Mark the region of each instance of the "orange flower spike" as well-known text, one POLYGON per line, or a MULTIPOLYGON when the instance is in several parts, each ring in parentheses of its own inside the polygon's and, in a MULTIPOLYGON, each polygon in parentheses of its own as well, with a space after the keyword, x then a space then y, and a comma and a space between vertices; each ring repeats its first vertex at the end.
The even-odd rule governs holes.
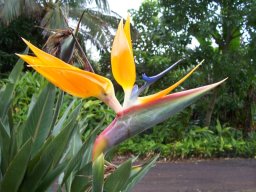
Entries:
POLYGON ((104 102, 109 106, 116 112, 118 112, 122 110, 121 106, 115 96, 114 89, 112 82, 108 79, 99 75, 86 71, 80 69, 70 65, 55 57, 49 54, 44 52, 25 40, 26 43, 35 54, 37 57, 26 55, 22 55, 16 54, 25 61, 39 73, 55 85, 64 91, 74 96, 83 98, 92 97, 96 97, 104 102))
POLYGON ((31 50, 42 62, 44 66, 51 66, 65 68, 69 68, 75 70, 79 70, 79 69, 73 66, 66 63, 60 59, 56 57, 52 56, 52 55, 45 52, 35 46, 26 40, 22 38, 22 39, 25 43, 31 50))
POLYGON ((203 61, 201 62, 195 67, 185 76, 177 82, 166 89, 152 95, 147 96, 143 97, 139 97, 138 99, 140 104, 141 103, 147 103, 160 98, 168 94, 172 91, 182 83, 191 75, 192 75, 192 74, 203 62, 203 61))
POLYGON ((129 101, 131 92, 136 79, 136 72, 134 60, 131 47, 130 37, 128 34, 130 30, 128 29, 130 28, 129 19, 128 20, 124 31, 123 25, 123 21, 120 22, 112 47, 111 56, 111 60, 112 72, 115 79, 122 87, 125 93, 124 105, 125 107, 128 101, 129 101), (128 37, 130 39, 127 39, 127 35, 128 37))

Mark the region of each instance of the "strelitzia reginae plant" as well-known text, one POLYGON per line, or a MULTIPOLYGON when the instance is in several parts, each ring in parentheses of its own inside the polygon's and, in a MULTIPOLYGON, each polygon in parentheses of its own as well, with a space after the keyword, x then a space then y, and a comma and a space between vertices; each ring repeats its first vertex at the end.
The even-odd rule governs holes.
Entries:
POLYGON ((136 72, 130 32, 130 19, 128 16, 124 26, 121 20, 113 42, 111 54, 111 64, 113 76, 119 85, 121 85, 125 95, 123 105, 120 104, 115 95, 114 87, 111 81, 103 76, 74 67, 55 57, 44 52, 27 41, 23 40, 33 52, 36 56, 18 54, 18 56, 28 63, 30 66, 56 86, 68 93, 74 96, 82 98, 95 97, 101 100, 116 112, 116 117, 110 125, 102 132, 98 136, 94 144, 92 155, 94 161, 98 157, 123 141, 165 120, 174 114, 180 111, 191 104, 210 90, 221 84, 224 80, 216 83, 201 87, 180 92, 169 94, 173 90, 188 78, 201 64, 199 64, 180 80, 169 87, 157 93, 143 97, 139 96, 143 91, 172 69, 178 62, 161 73, 155 76, 149 77, 144 74, 143 77, 145 84, 140 88, 135 84, 136 76, 136 72))

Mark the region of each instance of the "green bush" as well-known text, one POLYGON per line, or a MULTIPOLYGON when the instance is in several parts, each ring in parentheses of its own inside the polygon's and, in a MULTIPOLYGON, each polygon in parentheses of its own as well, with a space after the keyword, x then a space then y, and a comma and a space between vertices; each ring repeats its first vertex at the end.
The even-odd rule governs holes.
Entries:
POLYGON ((186 128, 180 128, 180 131, 184 133, 175 135, 181 135, 177 137, 170 135, 161 135, 162 131, 165 127, 160 125, 154 129, 152 133, 138 136, 130 140, 123 143, 119 148, 119 154, 128 154, 126 153, 140 154, 146 156, 147 154, 158 153, 160 152, 162 157, 166 157, 170 159, 191 158, 205 158, 228 157, 255 157, 256 153, 256 140, 255 142, 256 133, 254 132, 250 133, 249 137, 244 138, 241 130, 223 126, 217 121, 216 126, 210 128, 206 127, 201 127, 193 125, 186 128), (164 137, 172 137, 172 139, 166 138, 164 137), (166 143, 167 139, 170 143, 166 143))

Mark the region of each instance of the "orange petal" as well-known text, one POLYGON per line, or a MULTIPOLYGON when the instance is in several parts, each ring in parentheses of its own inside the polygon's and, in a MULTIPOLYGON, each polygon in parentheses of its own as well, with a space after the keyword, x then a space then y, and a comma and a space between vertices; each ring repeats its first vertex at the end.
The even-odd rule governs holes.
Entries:
POLYGON ((71 68, 57 64, 51 63, 52 64, 46 64, 41 60, 39 58, 27 55, 17 55, 25 61, 39 73, 52 83, 57 86, 61 89, 70 94, 79 97, 84 98, 93 96, 94 97, 100 98, 106 95, 110 94, 114 94, 114 89, 112 84, 110 80, 99 75, 86 71, 81 70, 77 68, 71 66, 71 68))
POLYGON ((38 48, 26 40, 24 39, 22 39, 32 51, 42 62, 41 64, 45 65, 46 66, 53 66, 58 67, 71 69, 76 70, 79 69, 71 65, 66 63, 58 58, 55 57, 50 54, 47 53, 38 48))
POLYGON ((173 90, 186 80, 202 63, 204 61, 202 61, 185 76, 177 82, 171 86, 166 89, 154 94, 147 96, 143 97, 139 97, 138 99, 140 104, 141 103, 145 103, 155 100, 164 96, 171 92, 173 90))
MULTIPOLYGON (((123 22, 121 21, 120 23, 112 46, 111 57, 112 72, 114 77, 117 82, 121 85, 125 92, 127 90, 131 91, 135 82, 136 76, 135 65, 133 56, 132 51, 129 44, 129 40, 128 40, 124 30, 123 27, 123 22)), ((126 31, 128 34, 128 27, 126 27, 126 31)))
POLYGON ((129 16, 128 14, 127 19, 125 23, 124 30, 128 43, 131 50, 132 50, 132 43, 131 39, 130 24, 130 14, 129 16))

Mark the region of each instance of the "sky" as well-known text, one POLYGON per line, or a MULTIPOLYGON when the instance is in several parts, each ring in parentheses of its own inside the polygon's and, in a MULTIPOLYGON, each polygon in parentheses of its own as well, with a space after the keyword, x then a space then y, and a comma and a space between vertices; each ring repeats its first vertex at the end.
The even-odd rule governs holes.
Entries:
MULTIPOLYGON (((124 18, 126 18, 129 9, 133 9, 138 10, 143 0, 128 0, 130 1, 124 0, 108 0, 109 5, 111 10, 117 13, 124 18)), ((91 47, 92 56, 91 54, 91 56, 93 60, 99 60, 99 53, 96 49, 95 47, 91 47)))
MULTIPOLYGON (((138 10, 143 1, 144 0, 129 0, 131 1, 123 0, 108 0, 109 5, 111 10, 119 14, 120 15, 124 18, 126 18, 129 9, 133 9, 138 10)), ((200 44, 199 43, 194 37, 192 37, 192 41, 190 45, 187 46, 192 49, 193 49, 200 44)))
POLYGON ((130 1, 124 0, 108 0, 109 5, 111 10, 117 13, 123 17, 124 18, 126 18, 128 10, 130 9, 134 9, 138 10, 143 0, 128 0, 130 1))
MULTIPOLYGON (((124 18, 126 18, 129 9, 133 9, 138 10, 140 6, 144 0, 128 0, 130 1, 124 0, 108 0, 109 5, 111 10, 117 13, 124 18)), ((199 45, 198 41, 194 38, 192 38, 192 42, 188 47, 193 49, 194 48, 199 45)), ((94 60, 98 60, 99 58, 99 53, 95 54, 92 55, 92 56, 94 60)), ((92 52, 97 52, 95 51, 94 51, 92 52)))

